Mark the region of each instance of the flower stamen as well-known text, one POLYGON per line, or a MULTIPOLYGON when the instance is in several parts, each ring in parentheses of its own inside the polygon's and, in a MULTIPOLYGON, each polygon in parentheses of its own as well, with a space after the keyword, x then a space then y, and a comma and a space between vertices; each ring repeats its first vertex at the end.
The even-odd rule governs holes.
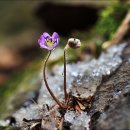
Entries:
POLYGON ((47 46, 49 46, 49 47, 53 45, 54 45, 54 39, 53 38, 49 39, 51 38, 47 38, 46 41, 47 46))

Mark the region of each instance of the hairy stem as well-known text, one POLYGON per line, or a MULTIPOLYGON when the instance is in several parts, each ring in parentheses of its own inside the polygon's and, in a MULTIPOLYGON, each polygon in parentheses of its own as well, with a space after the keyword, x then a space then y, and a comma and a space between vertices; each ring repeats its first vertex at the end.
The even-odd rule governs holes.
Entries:
POLYGON ((64 93, 65 103, 67 100, 67 95, 66 82, 66 47, 64 50, 64 93))
POLYGON ((62 108, 62 106, 60 102, 55 96, 51 90, 46 79, 46 66, 49 58, 51 54, 51 51, 49 51, 49 53, 45 60, 43 71, 43 76, 46 87, 52 97, 58 105, 62 108))

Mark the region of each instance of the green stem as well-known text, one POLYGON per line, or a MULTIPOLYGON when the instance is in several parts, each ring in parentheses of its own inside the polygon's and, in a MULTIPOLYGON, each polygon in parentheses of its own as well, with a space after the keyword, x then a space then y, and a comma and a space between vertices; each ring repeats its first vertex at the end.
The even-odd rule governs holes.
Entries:
POLYGON ((67 95, 66 82, 66 47, 64 50, 64 91, 65 103, 67 100, 67 95))
POLYGON ((49 53, 45 60, 43 71, 43 76, 46 87, 52 97, 58 105, 62 108, 63 108, 60 102, 55 96, 51 90, 46 79, 46 65, 51 54, 51 51, 49 51, 49 53))

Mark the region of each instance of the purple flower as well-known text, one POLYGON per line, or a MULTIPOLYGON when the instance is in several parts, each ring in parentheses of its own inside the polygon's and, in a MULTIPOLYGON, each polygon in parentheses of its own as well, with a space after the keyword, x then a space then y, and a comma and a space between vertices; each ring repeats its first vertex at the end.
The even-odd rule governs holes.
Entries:
POLYGON ((38 40, 38 42, 41 48, 43 48, 49 50, 53 50, 58 44, 58 35, 55 31, 52 35, 51 37, 48 33, 44 32, 40 37, 38 40))

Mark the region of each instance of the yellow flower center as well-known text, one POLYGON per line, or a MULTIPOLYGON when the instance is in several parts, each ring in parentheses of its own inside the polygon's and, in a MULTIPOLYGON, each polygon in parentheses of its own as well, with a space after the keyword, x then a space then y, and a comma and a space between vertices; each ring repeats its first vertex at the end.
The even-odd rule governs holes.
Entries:
POLYGON ((46 39, 46 42, 47 46, 52 46, 54 43, 54 39, 46 39))

